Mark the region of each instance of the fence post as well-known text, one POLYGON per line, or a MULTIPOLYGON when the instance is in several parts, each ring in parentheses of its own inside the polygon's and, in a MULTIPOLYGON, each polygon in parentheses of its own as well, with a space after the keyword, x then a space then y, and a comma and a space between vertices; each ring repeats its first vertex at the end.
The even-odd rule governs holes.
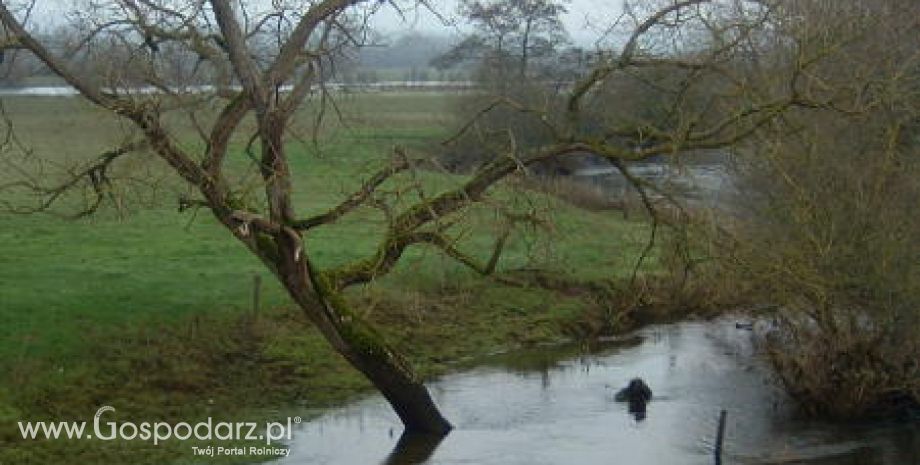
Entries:
POLYGON ((253 281, 252 304, 251 313, 253 317, 257 316, 260 310, 261 290, 261 275, 257 274, 253 274, 253 281))
POLYGON ((715 442, 714 453, 715 465, 722 465, 722 452, 723 448, 724 434, 726 422, 726 417, 727 413, 725 409, 722 409, 720 412, 719 420, 716 438, 715 442))

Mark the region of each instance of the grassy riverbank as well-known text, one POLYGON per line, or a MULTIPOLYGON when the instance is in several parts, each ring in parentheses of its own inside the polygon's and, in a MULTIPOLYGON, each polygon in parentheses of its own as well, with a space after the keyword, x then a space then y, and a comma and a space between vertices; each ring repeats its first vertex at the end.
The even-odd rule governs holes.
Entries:
MULTIPOLYGON (((368 384, 331 351, 298 310, 292 308, 270 274, 205 213, 176 212, 176 198, 187 189, 168 178, 159 181, 160 167, 146 155, 130 165, 153 181, 154 190, 126 190, 124 211, 107 209, 92 217, 74 221, 50 215, 0 215, 0 392, 0 463, 51 463, 63 460, 87 463, 190 463, 194 442, 171 441, 157 446, 142 441, 58 440, 22 440, 15 425, 18 420, 89 421, 102 404, 117 408, 116 421, 195 421, 207 417, 239 421, 305 414, 367 392, 368 384), (263 276, 262 311, 250 315, 251 283, 254 274, 263 276)), ((348 295, 407 355, 426 377, 449 370, 457 361, 504 349, 581 334, 603 310, 590 283, 613 282, 628 276, 647 239, 647 225, 611 213, 583 211, 542 194, 522 193, 506 186, 494 194, 513 208, 536 210, 546 219, 543 227, 518 231, 508 245, 499 271, 541 268, 569 280, 559 286, 511 285, 483 279, 431 249, 419 248, 408 254, 394 273, 348 295)), ((299 198, 309 207, 304 215, 332 207, 388 158, 392 144, 399 142, 418 152, 444 136, 450 96, 431 94, 354 96, 343 102, 347 122, 325 127, 321 151, 308 142, 291 145, 299 198)), ((119 122, 105 118, 76 100, 64 98, 22 98, 4 102, 24 144, 51 160, 81 159, 105 149, 126 136, 119 122)), ((385 221, 370 208, 349 221, 319 230, 307 239, 320 266, 329 266, 371 254, 385 221)), ((469 228, 462 245, 471 255, 486 256, 494 235, 494 214, 481 208, 464 219, 469 228)), ((428 192, 436 192, 462 179, 448 174, 420 173, 418 178, 428 192)), ((248 161, 238 140, 233 162, 243 176, 248 161)), ((195 146, 191 137, 181 143, 195 146)))

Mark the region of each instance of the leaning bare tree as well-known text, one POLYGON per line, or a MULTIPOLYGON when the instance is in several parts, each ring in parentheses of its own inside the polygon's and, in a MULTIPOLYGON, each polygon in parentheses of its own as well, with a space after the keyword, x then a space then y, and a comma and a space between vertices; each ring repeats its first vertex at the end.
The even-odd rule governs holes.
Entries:
MULTIPOLYGON (((303 218, 297 213, 309 207, 310 196, 302 197, 307 205, 295 205, 288 147, 291 123, 300 107, 317 103, 336 53, 344 47, 360 45, 362 24, 381 4, 359 0, 319 0, 270 3, 227 0, 114 0, 88 3, 71 17, 79 34, 64 43, 52 43, 35 34, 30 3, 0 1, 4 50, 31 53, 88 101, 132 124, 141 136, 80 168, 73 168, 63 183, 50 185, 30 175, 8 187, 37 192, 39 203, 16 211, 45 211, 70 189, 88 189, 93 199, 83 213, 92 213, 109 197, 112 168, 143 147, 164 161, 196 194, 180 199, 180 207, 196 206, 208 209, 223 227, 265 264, 331 345, 384 395, 409 431, 442 434, 451 429, 411 366, 346 300, 343 293, 348 287, 366 283, 393 270, 409 246, 431 246, 483 274, 493 274, 502 252, 505 236, 497 237, 493 255, 483 262, 458 250, 451 229, 458 214, 489 196, 490 189, 505 178, 526 175, 529 164, 569 154, 591 152, 611 160, 644 193, 644 183, 629 174, 628 161, 733 146, 789 108, 802 103, 792 83, 809 61, 793 62, 782 80, 753 90, 743 76, 745 66, 751 66, 760 45, 752 33, 772 11, 768 2, 667 1, 623 17, 616 28, 629 31, 592 57, 580 80, 572 83, 565 97, 536 106, 499 97, 479 115, 499 107, 510 107, 546 126, 553 142, 523 151, 509 143, 506 153, 486 163, 458 187, 410 204, 392 204, 384 208, 387 226, 375 254, 344 266, 320 270, 306 239, 319 228, 332 224, 374 200, 375 191, 418 163, 399 149, 390 164, 366 180, 362 187, 322 214, 303 218), (636 78, 661 94, 662 119, 655 121, 615 113, 618 81, 636 78), (228 173, 230 160, 245 150, 235 150, 233 137, 250 142, 245 151, 255 159, 262 193, 254 197, 228 173), (187 114, 202 143, 183 145, 165 115, 187 114), (650 68, 672 77, 665 85, 650 78, 650 68), (105 66, 88 66, 95 60, 105 61, 105 66)), ((473 120, 460 131, 467 131, 477 123, 473 120)))

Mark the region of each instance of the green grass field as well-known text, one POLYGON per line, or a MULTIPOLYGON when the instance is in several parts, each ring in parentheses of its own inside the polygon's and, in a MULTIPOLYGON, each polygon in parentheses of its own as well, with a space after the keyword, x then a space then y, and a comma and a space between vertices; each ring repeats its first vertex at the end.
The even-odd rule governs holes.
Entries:
MULTIPOLYGON (((100 404, 120 405, 123 412, 171 418, 203 415, 220 407, 222 415, 249 415, 299 403, 313 408, 341 401, 367 386, 337 358, 291 305, 266 270, 205 212, 177 212, 177 197, 188 190, 147 153, 120 168, 156 181, 154 190, 136 187, 124 192, 126 210, 120 213, 109 207, 89 218, 73 220, 50 214, 22 215, 0 213, 0 374, 0 422, 11 423, 17 418, 87 418, 100 404), (254 273, 264 276, 263 314, 258 322, 245 324, 254 273)), ((562 336, 565 324, 588 306, 587 300, 542 290, 507 287, 481 278, 431 249, 417 248, 406 255, 394 273, 348 294, 427 375, 443 371, 443 362, 521 343, 545 341, 562 336)), ((448 132, 452 95, 416 93, 343 96, 340 104, 346 119, 324 125, 319 148, 308 140, 290 142, 299 215, 319 212, 336 204, 388 159, 393 144, 405 145, 418 154, 433 148, 448 132)), ((537 209, 545 214, 549 228, 515 234, 501 263, 502 269, 541 267, 583 280, 614 279, 627 275, 648 233, 644 223, 623 221, 619 215, 580 210, 543 195, 502 186, 493 198, 512 208, 537 209)), ((122 141, 131 129, 76 98, 16 98, 2 102, 23 144, 48 161, 42 175, 53 179, 56 165, 82 160, 122 141)), ((368 208, 333 226, 319 228, 308 236, 308 246, 320 266, 331 266, 370 255, 376 248, 385 221, 377 210, 368 208)), ((0 463, 48 460, 63 452, 89 463, 117 463, 118 447, 102 444, 74 446, 52 441, 20 442, 4 423, 0 435, 17 445, 0 453, 0 463)), ((487 208, 476 208, 465 216, 462 249, 485 258, 494 236, 494 214, 487 208)), ((130 449, 131 463, 165 463, 189 458, 184 444, 151 449, 140 446, 130 449)), ((425 172, 416 174, 428 196, 462 181, 462 176, 425 172)), ((238 139, 228 167, 243 180, 251 166, 238 139)), ((193 134, 182 117, 171 118, 183 147, 196 148, 193 134)), ((0 193, 8 203, 28 201, 23 194, 0 193)), ((56 212, 65 214, 80 198, 68 198, 56 212)), ((0 186, 15 174, 6 166, 0 170, 0 186)), ((301 114, 306 138, 311 114, 301 114)))

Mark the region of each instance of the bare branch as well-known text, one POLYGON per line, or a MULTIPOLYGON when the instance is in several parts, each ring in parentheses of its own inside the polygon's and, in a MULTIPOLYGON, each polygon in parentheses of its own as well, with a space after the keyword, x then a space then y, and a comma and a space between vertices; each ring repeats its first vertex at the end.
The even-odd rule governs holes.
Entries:
POLYGON ((147 146, 145 140, 128 142, 114 149, 104 152, 87 166, 77 170, 68 175, 67 179, 58 184, 49 187, 43 186, 32 180, 17 181, 0 185, 0 191, 21 188, 32 192, 42 197, 37 205, 30 207, 15 206, 4 200, 6 211, 13 213, 24 214, 47 212, 68 193, 84 185, 88 185, 94 193, 94 199, 89 205, 71 216, 75 218, 84 217, 96 212, 106 198, 112 196, 112 183, 109 172, 111 166, 124 155, 141 150, 147 146))
POLYGON ((130 102, 105 94, 101 90, 80 78, 29 33, 9 10, 5 2, 0 4, 0 21, 15 37, 19 43, 34 54, 56 74, 63 78, 89 100, 100 106, 114 110, 119 113, 125 112, 125 106, 130 106, 130 102))
POLYGON ((658 24, 666 17, 671 14, 694 5, 706 3, 712 0, 687 0, 676 2, 661 9, 646 19, 634 30, 616 61, 610 64, 597 66, 592 71, 589 76, 576 84, 569 98, 567 107, 570 117, 577 116, 581 101, 584 97, 594 86, 603 81, 613 72, 631 64, 637 48, 639 39, 653 27, 658 24))
POLYGON ((222 162, 227 153, 229 140, 251 108, 251 102, 246 93, 241 92, 224 107, 214 123, 207 141, 207 147, 205 157, 201 164, 210 177, 217 179, 220 175, 222 162))
POLYGON ((365 181, 360 189, 352 194, 344 201, 332 209, 322 214, 293 223, 292 227, 299 230, 307 230, 321 225, 333 223, 346 214, 366 203, 377 188, 393 176, 409 168, 412 163, 402 148, 396 147, 394 151, 397 157, 394 161, 365 181))
POLYGON ((233 64, 237 76, 245 89, 257 112, 264 113, 269 103, 268 89, 261 78, 261 74, 252 58, 246 39, 241 29, 229 0, 209 0, 214 10, 214 14, 222 33, 230 59, 233 64))

